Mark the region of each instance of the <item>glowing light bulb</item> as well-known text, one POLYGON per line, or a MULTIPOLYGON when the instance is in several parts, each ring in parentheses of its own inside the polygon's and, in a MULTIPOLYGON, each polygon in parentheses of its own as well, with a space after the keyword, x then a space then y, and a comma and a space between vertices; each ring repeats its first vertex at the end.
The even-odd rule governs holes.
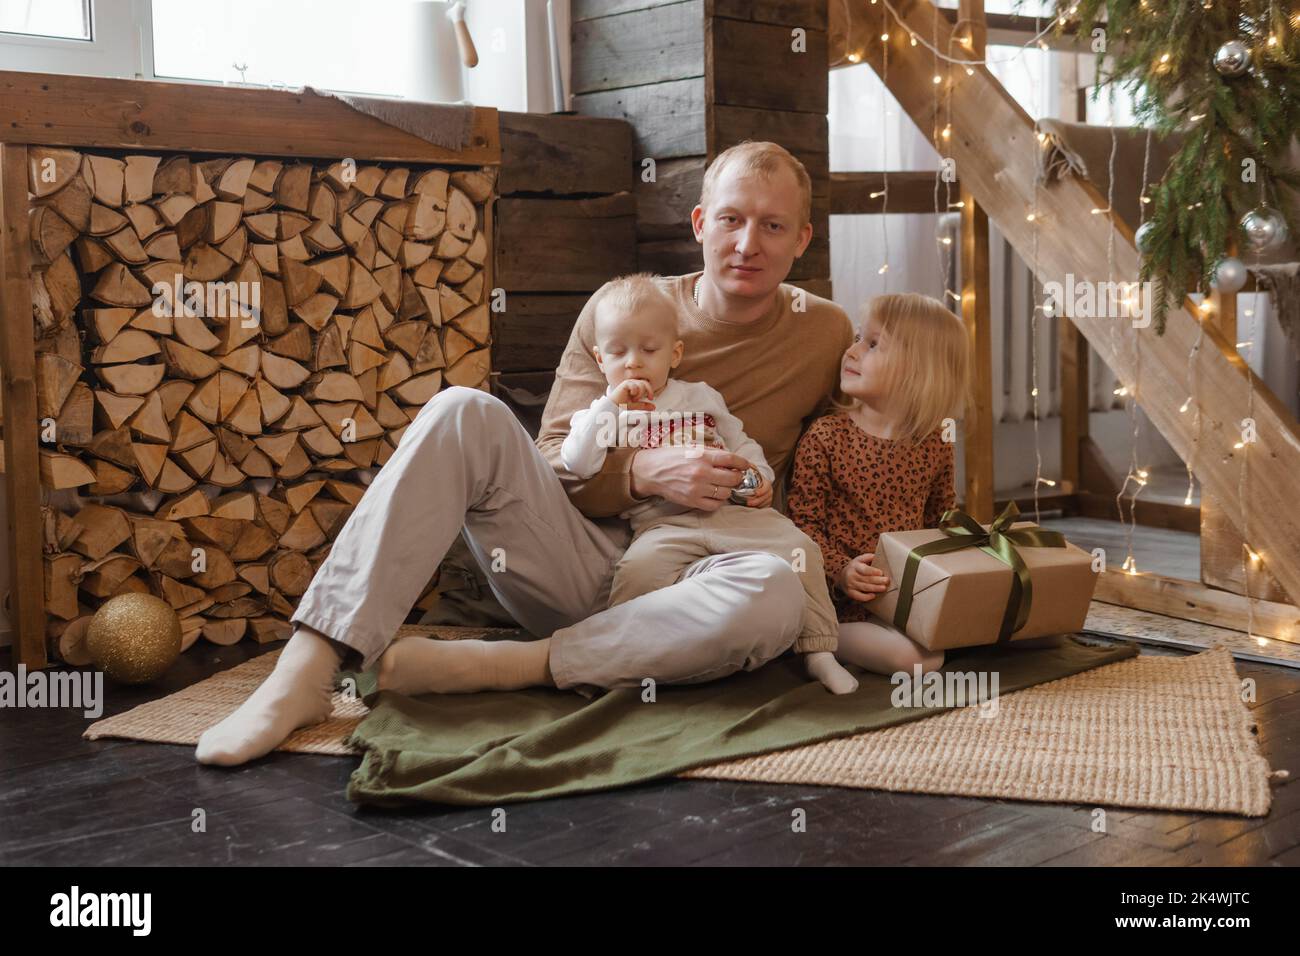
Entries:
POLYGON ((1040 477, 1038 480, 1043 484, 1054 488, 1057 484, 1056 480, 1040 477))
POLYGON ((1170 53, 1165 53, 1161 55, 1159 62, 1163 64, 1163 63, 1167 63, 1170 59, 1170 53))
POLYGON ((884 263, 878 270, 878 274, 882 274, 886 273, 889 267, 889 263, 884 263))
POLYGON ((951 245, 952 241, 951 237, 945 236, 940 239, 943 244, 947 245, 951 245))
POLYGON ((1189 396, 1182 404, 1179 409, 1179 413, 1186 413, 1189 408, 1192 401, 1192 398, 1189 396))
POLYGON ((946 140, 950 138, 951 134, 951 128, 950 124, 945 126, 941 133, 942 138, 946 140))
POLYGON ((942 79, 940 75, 935 74, 932 79, 933 84, 937 85, 941 83, 942 79))
POLYGON ((1122 396, 1128 394, 1129 389, 1125 386, 1119 386, 1113 390, 1113 394, 1117 396, 1122 396))
POLYGON ((1037 397, 1039 393, 1038 387, 1033 387, 1031 390, 1031 397, 1037 397))
POLYGON ((919 43, 915 34, 910 34, 910 45, 914 47, 919 43))
POLYGON ((1237 441, 1239 442, 1234 443, 1233 448, 1238 450, 1245 447, 1245 443, 1241 441, 1237 441))
POLYGON ((1034 213, 1029 213, 1026 217, 1027 221, 1031 222, 1035 221, 1036 217, 1034 213))
POLYGON ((1262 562, 1262 555, 1257 552, 1246 543, 1245 547, 1252 563, 1257 565, 1262 562))
POLYGON ((861 54, 856 51, 848 55, 848 60, 853 63, 857 63, 861 61, 861 54))
POLYGON ((889 34, 886 32, 881 34, 881 40, 884 42, 888 42, 889 38, 889 34))
POLYGON ((1186 507, 1192 505, 1193 501, 1190 491, 1185 497, 1184 502, 1183 502, 1186 507))
POLYGON ((871 192, 869 198, 873 199, 881 197, 887 194, 887 190, 880 190, 882 191, 871 192))
POLYGON ((966 67, 965 69, 967 76, 973 76, 975 71, 970 67, 966 67))
POLYGON ((1149 204, 1151 201, 1150 197, 1146 196, 1141 196, 1140 201, 1145 204, 1149 204))
POLYGON ((958 209, 965 208, 965 204, 964 201, 960 201, 948 204, 948 208, 953 209, 958 209))

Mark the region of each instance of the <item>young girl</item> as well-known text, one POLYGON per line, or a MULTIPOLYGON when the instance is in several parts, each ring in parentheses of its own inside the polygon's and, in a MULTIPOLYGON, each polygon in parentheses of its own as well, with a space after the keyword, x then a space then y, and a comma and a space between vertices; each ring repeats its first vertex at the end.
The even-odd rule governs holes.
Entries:
POLYGON ((943 512, 954 505, 955 454, 952 442, 943 440, 943 419, 959 415, 968 384, 968 342, 962 321, 935 299, 917 293, 878 296, 867 305, 865 324, 841 360, 841 389, 849 403, 812 423, 797 446, 788 489, 788 517, 819 545, 840 624, 837 659, 882 674, 909 671, 919 662, 927 672, 943 664, 943 651, 927 651, 890 625, 867 615, 871 600, 888 588, 888 576, 870 565, 880 533, 938 527, 943 512))

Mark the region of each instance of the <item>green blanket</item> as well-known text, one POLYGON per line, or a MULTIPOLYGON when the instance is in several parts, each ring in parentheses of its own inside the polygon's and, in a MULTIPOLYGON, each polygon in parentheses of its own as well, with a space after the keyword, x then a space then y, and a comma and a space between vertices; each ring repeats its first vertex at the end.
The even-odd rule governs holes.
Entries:
MULTIPOLYGON (((356 803, 391 807, 417 802, 469 805, 492 805, 614 788, 672 775, 694 767, 860 733, 941 713, 943 709, 892 705, 896 686, 885 676, 861 674, 857 692, 837 697, 806 678, 800 661, 789 655, 758 670, 699 685, 657 687, 655 702, 645 702, 641 688, 618 689, 590 701, 574 693, 548 689, 413 698, 374 689, 373 672, 354 676, 370 710, 349 741, 365 751, 346 793, 356 803)), ((1031 649, 1005 645, 950 652, 943 672, 997 672, 1001 695, 1134 656, 1136 644, 1097 646, 1069 637, 1059 647, 1031 649)))

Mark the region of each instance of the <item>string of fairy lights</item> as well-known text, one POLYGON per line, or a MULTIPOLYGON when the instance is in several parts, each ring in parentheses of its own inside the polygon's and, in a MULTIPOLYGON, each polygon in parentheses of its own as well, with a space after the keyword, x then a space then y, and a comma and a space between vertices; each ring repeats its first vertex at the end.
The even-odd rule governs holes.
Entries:
MULTIPOLYGON (((870 6, 881 5, 887 15, 881 36, 883 56, 882 81, 887 92, 891 32, 905 31, 910 47, 923 47, 932 57, 933 102, 931 140, 940 150, 952 137, 952 69, 956 66, 972 77, 977 66, 987 67, 1019 60, 1031 45, 1047 51, 1046 35, 1078 11, 1074 4, 1039 26, 1043 18, 1035 17, 1035 34, 1005 58, 975 57, 971 19, 958 19, 948 37, 947 49, 940 49, 939 10, 935 5, 932 35, 929 39, 907 23, 890 0, 870 0, 870 6)), ((1124 399, 1130 422, 1130 454, 1127 472, 1116 498, 1116 508, 1125 527, 1125 558, 1121 569, 1130 574, 1139 573, 1133 548, 1138 497, 1149 484, 1150 471, 1139 464, 1142 350, 1141 335, 1133 335, 1132 365, 1126 377, 1118 367, 1113 370, 1122 381, 1112 393, 1124 399), (1123 498, 1128 495, 1127 517, 1123 498)), ((1188 483, 1184 504, 1193 505, 1195 489, 1195 467, 1202 449, 1203 411, 1198 396, 1198 357, 1204 341, 1204 323, 1213 306, 1207 293, 1199 308, 1197 333, 1188 355, 1188 396, 1178 411, 1193 414, 1192 437, 1185 461, 1188 483)), ((1034 503, 1037 518, 1040 487, 1055 487, 1057 482, 1043 475, 1039 422, 1038 316, 1055 317, 1055 310, 1049 303, 1034 303, 1030 314, 1032 411, 1035 457, 1034 503)), ((1108 162, 1107 207, 1092 209, 1093 214, 1114 218, 1115 169, 1118 148, 1114 82, 1107 82, 1111 147, 1108 162)), ((1044 217, 1038 201, 1044 172, 1040 163, 1026 219, 1031 225, 1031 270, 1036 280, 1039 269, 1039 231, 1044 217)), ((944 177, 942 163, 935 176, 934 205, 936 217, 964 207, 964 202, 951 200, 951 177, 944 177)), ((1249 615, 1248 634, 1253 636, 1255 603, 1250 591, 1250 567, 1260 568, 1264 557, 1247 543, 1243 545, 1242 561, 1249 615)), ((1147 130, 1140 191, 1139 227, 1146 221, 1151 151, 1151 130, 1147 130)), ((950 286, 949 235, 939 235, 936 246, 945 295, 961 302, 950 286)), ((1232 447, 1242 453, 1238 490, 1243 502, 1249 499, 1249 442, 1244 438, 1232 447)), ((1109 229, 1107 241, 1107 289, 1114 289, 1116 228, 1109 229)), ((885 172, 880 189, 870 196, 881 201, 882 214, 888 210, 889 179, 885 172)), ((1116 326, 1110 323, 1111 353, 1117 366, 1122 365, 1116 326)), ((1255 388, 1251 373, 1246 374, 1248 418, 1253 419, 1255 388)), ((877 273, 884 276, 890 269, 887 228, 883 226, 884 256, 877 273)), ((1255 338, 1254 309, 1246 309, 1244 315, 1252 320, 1249 338, 1236 346, 1251 349, 1255 338)), ((852 18, 849 0, 843 0, 847 35, 852 37, 852 18)), ((1046 144, 1047 137, 1034 118, 1034 135, 1039 148, 1046 144)), ((862 61, 862 51, 852 50, 845 58, 854 65, 862 61)), ((1243 507, 1243 538, 1249 542, 1248 515, 1243 507)), ((1156 12, 1145 0, 1142 8, 1156 12)), ((1132 297, 1141 295, 1134 283, 1132 297)))

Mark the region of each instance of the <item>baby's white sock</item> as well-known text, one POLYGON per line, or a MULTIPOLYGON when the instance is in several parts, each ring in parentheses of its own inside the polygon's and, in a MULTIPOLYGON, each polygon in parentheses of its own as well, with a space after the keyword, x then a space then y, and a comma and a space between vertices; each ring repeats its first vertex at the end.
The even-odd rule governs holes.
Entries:
POLYGON ((538 686, 555 686, 549 668, 550 639, 527 641, 487 641, 470 639, 449 641, 413 637, 395 641, 381 659, 376 687, 407 695, 430 693, 466 693, 491 690, 502 691, 538 686))
POLYGON ((851 694, 859 685, 859 681, 839 663, 832 652, 821 651, 805 654, 805 663, 808 674, 820 682, 835 695, 851 694))
POLYGON ((230 766, 243 763, 269 753, 297 728, 326 720, 331 712, 334 682, 340 665, 340 655, 329 639, 307 628, 298 627, 284 648, 271 674, 235 712, 203 733, 196 748, 196 758, 200 763, 230 766))

